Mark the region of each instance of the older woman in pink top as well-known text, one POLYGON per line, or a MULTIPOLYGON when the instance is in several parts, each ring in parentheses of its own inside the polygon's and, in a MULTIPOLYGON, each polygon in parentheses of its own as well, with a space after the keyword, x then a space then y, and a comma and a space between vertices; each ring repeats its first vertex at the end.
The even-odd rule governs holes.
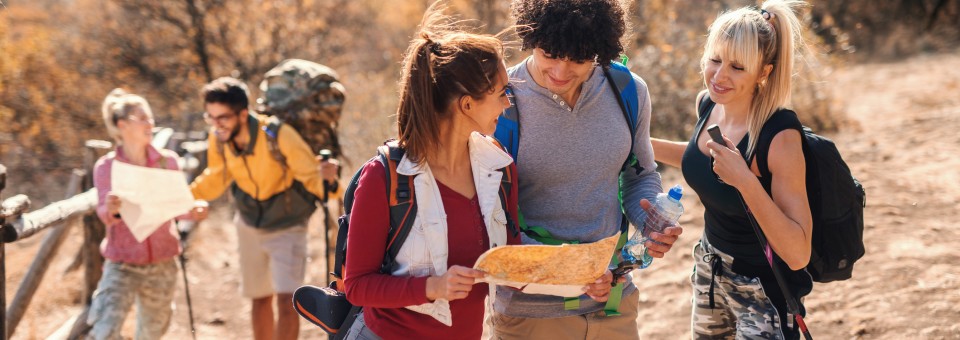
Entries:
MULTIPOLYGON (((151 147, 153 115, 144 97, 127 93, 120 89, 115 89, 105 99, 102 110, 103 118, 109 133, 117 142, 116 150, 99 159, 94 170, 94 183, 99 195, 97 214, 106 225, 107 235, 101 247, 101 251, 106 260, 102 277, 94 296, 87 321, 92 328, 89 337, 95 339, 119 339, 121 328, 131 306, 136 301, 138 308, 136 339, 159 339, 167 330, 172 312, 171 308, 177 276, 177 267, 174 259, 181 251, 178 236, 171 222, 166 222, 142 242, 137 241, 119 213, 121 203, 118 197, 111 193, 111 170, 113 162, 121 162, 144 167, 178 170, 177 155, 168 150, 151 147)), ((203 220, 207 216, 206 201, 197 201, 193 210, 177 219, 203 220)))

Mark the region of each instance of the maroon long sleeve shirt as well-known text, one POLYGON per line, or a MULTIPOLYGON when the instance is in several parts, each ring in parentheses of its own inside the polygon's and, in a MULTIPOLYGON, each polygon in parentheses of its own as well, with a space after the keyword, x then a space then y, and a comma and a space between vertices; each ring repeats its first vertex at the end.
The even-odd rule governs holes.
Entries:
MULTIPOLYGON (((452 327, 447 327, 428 315, 409 310, 402 307, 427 303, 426 288, 427 277, 400 277, 380 273, 380 266, 385 254, 389 224, 389 209, 386 195, 385 170, 381 162, 368 162, 365 167, 355 194, 348 238, 347 255, 344 277, 345 290, 350 301, 355 304, 364 306, 364 319, 368 327, 384 339, 459 339, 480 338, 482 334, 484 307, 484 299, 488 292, 488 284, 480 283, 474 285, 467 298, 451 301, 452 327)), ((489 248, 489 241, 477 197, 467 198, 438 182, 441 199, 447 216, 448 234, 448 266, 459 265, 471 268, 479 256, 489 248)), ((508 214, 516 226, 517 206, 517 186, 514 182, 507 202, 508 214)), ((519 236, 508 230, 508 244, 520 244, 519 236)), ((515 170, 511 174, 511 178, 516 178, 515 170)))

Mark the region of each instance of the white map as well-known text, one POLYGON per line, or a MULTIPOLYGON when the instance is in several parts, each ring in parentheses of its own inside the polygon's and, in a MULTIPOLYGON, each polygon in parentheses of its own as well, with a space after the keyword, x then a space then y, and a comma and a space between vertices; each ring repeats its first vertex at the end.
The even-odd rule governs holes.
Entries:
POLYGON ((176 217, 190 211, 194 205, 194 200, 183 173, 179 171, 141 167, 117 161, 113 161, 111 170, 112 192, 120 198, 121 204, 119 211, 124 221, 138 242, 142 242, 162 225, 176 217))

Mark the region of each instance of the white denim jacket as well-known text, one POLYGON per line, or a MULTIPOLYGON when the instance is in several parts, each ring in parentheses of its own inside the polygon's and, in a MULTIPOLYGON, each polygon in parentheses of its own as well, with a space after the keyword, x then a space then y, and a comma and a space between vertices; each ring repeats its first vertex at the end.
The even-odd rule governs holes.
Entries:
MULTIPOLYGON (((397 269, 391 273, 395 276, 410 276, 419 277, 444 275, 448 267, 447 219, 437 184, 428 163, 416 164, 404 156, 397 167, 397 173, 413 177, 415 194, 418 210, 411 230, 396 258, 397 269)), ((481 212, 486 226, 491 248, 503 245, 507 243, 506 215, 501 206, 498 193, 502 175, 498 170, 512 163, 512 157, 493 142, 491 137, 486 137, 479 133, 473 131, 468 142, 473 175, 481 212)), ((452 326, 452 318, 448 300, 438 299, 433 302, 405 307, 410 310, 429 315, 447 326, 452 326)))

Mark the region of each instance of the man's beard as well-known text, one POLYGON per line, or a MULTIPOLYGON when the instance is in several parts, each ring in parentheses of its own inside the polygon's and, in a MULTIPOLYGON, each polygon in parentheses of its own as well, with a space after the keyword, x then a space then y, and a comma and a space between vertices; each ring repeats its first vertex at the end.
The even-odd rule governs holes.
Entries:
POLYGON ((227 138, 223 138, 224 136, 219 132, 222 131, 218 129, 215 133, 219 141, 225 143, 233 142, 237 136, 238 136, 241 129, 241 124, 238 124, 232 129, 226 137, 227 138))
POLYGON ((232 142, 239 133, 241 129, 241 125, 243 124, 237 124, 233 130, 231 132, 227 140, 228 142, 232 142))

